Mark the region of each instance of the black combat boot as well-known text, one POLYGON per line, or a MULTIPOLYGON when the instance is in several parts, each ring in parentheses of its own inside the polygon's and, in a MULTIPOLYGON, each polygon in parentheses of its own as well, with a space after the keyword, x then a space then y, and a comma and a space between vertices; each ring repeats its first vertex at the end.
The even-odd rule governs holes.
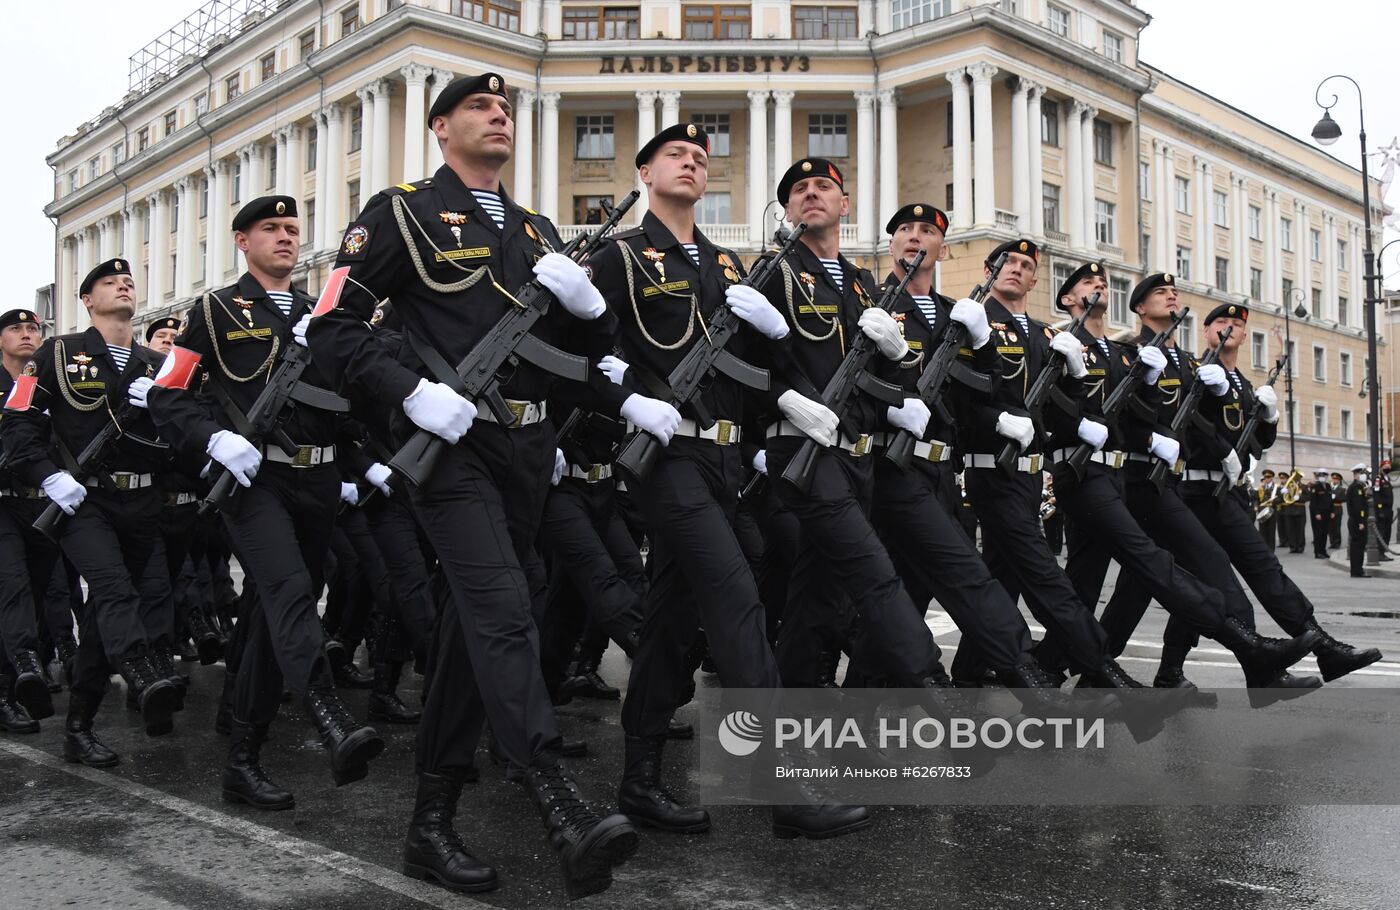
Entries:
POLYGON ((1205 692, 1198 689, 1193 682, 1186 677, 1184 671, 1184 663, 1188 652, 1185 648, 1164 645, 1161 658, 1153 682, 1153 688, 1175 690, 1185 695, 1187 706, 1214 708, 1218 705, 1218 696, 1213 692, 1205 692))
POLYGON ((661 756, 666 737, 645 737, 625 736, 624 775, 620 787, 618 801, 619 810, 633 821, 674 833, 699 833, 710 829, 710 819, 704 808, 684 806, 676 802, 661 782, 661 756))
POLYGON ((194 643, 200 664, 205 666, 214 664, 223 656, 224 642, 218 633, 210 626, 201 609, 197 607, 192 609, 186 621, 187 628, 194 643))
POLYGON ((362 671, 352 658, 339 665, 332 664, 332 673, 337 687, 343 689, 371 689, 375 683, 372 676, 362 671))
POLYGON ((419 773, 414 813, 404 844, 402 870, 405 875, 415 879, 434 882, 449 890, 460 892, 480 892, 492 890, 497 886, 497 870, 470 854, 452 825, 463 782, 458 775, 419 773))
MULTIPOLYGON (((1335 639, 1318 624, 1315 618, 1310 618, 1305 625, 1306 630, 1318 632, 1320 639, 1312 652, 1316 657, 1324 681, 1329 682, 1380 660, 1383 654, 1376 648, 1360 649, 1335 639)), ((35 714, 31 708, 30 713, 35 714)))
POLYGON ((1301 697, 1319 689, 1324 685, 1318 676, 1296 676, 1286 671, 1280 671, 1272 678, 1247 682, 1249 700, 1252 708, 1263 708, 1278 702, 1301 697))
POLYGON ((164 647, 154 648, 150 659, 153 665, 161 676, 169 680, 176 688, 179 696, 175 711, 183 710, 185 698, 189 684, 189 677, 177 671, 173 651, 164 647))
POLYGON ((814 688, 839 688, 835 677, 838 671, 841 652, 837 649, 825 649, 818 653, 816 660, 814 688))
MULTIPOLYGON (((772 829, 775 836, 781 839, 794 839, 800 837, 816 840, 829 839, 857 831, 869 826, 871 821, 867 808, 859 805, 845 805, 830 803, 807 779, 797 779, 787 782, 794 799, 791 804, 772 806, 772 829)), ((786 749, 780 763, 788 767, 808 767, 825 763, 809 750, 786 749)))
POLYGON ((396 693, 396 688, 401 674, 402 662, 375 663, 373 689, 369 697, 368 715, 371 720, 381 720, 391 723, 413 724, 418 722, 421 717, 421 712, 410 709, 400 699, 396 693))
POLYGON ((678 719, 673 716, 668 723, 667 736, 668 739, 682 740, 689 740, 694 738, 694 729, 692 724, 678 719))
POLYGON ((30 717, 37 721, 54 715, 54 710, 50 691, 44 677, 42 664, 37 653, 31 650, 19 650, 12 658, 15 674, 12 696, 13 700, 22 705, 30 717))
POLYGON ((322 622, 323 640, 323 652, 334 671, 352 661, 353 655, 339 639, 326 632, 323 620, 322 622))
POLYGON ((1038 717, 1083 714, 1096 716, 1107 714, 1117 709, 1120 703, 1112 693, 1068 693, 1061 690, 1059 682, 1053 677, 1033 658, 1029 658, 1012 670, 998 675, 999 681, 1004 684, 1021 703, 1026 713, 1038 717))
POLYGON ((118 669, 127 685, 129 703, 134 699, 136 709, 140 711, 148 736, 162 736, 173 731, 172 713, 179 708, 180 698, 177 686, 159 672, 148 657, 140 656, 122 660, 118 669))
POLYGON ((372 727, 358 724, 333 689, 313 690, 306 696, 305 705, 307 714, 321 736, 321 744, 327 753, 336 786, 341 786, 364 778, 367 774, 367 763, 383 751, 384 741, 372 727))
POLYGON ((13 678, 7 673, 0 675, 0 732, 20 734, 32 734, 40 732, 40 724, 28 714, 25 708, 13 700, 13 678))
MULTIPOLYGON (((63 677, 71 688, 73 676, 73 665, 77 652, 77 644, 75 639, 70 636, 57 638, 54 644, 56 657, 61 667, 63 677)), ((59 691, 51 686, 51 692, 59 691)))
POLYGON ((574 781, 560 764, 549 767, 530 769, 522 782, 530 793, 542 816, 551 845, 560 856, 560 864, 571 900, 606 891, 612 884, 611 868, 622 864, 636 852, 639 840, 635 829, 624 815, 614 814, 601 818, 584 802, 574 781))
POLYGON ((581 659, 577 665, 574 676, 564 681, 560 687, 560 693, 565 696, 609 700, 616 700, 620 698, 620 690, 606 683, 598 673, 599 662, 595 659, 581 659))
POLYGON ((1226 618, 1221 630, 1213 637, 1235 654, 1245 675, 1247 687, 1268 688, 1285 671, 1320 643, 1322 634, 1319 629, 1309 628, 1299 635, 1290 639, 1267 638, 1246 627, 1235 617, 1226 618))
POLYGON ((102 743, 92 730, 92 722, 99 704, 78 692, 71 692, 66 720, 63 756, 68 763, 80 763, 95 768, 108 768, 116 766, 120 761, 117 755, 102 743))
POLYGON ((256 809, 272 811, 295 808, 294 795, 273 783, 260 764, 260 748, 266 740, 268 724, 249 724, 235 719, 232 723, 228 762, 222 773, 222 797, 226 802, 246 804, 256 809))

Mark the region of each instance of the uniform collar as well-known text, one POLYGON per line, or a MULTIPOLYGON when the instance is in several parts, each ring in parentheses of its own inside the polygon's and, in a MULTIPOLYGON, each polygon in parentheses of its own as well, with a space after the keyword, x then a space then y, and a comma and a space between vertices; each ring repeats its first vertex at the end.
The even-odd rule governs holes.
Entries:
POLYGON ((448 165, 443 164, 435 174, 433 180, 447 210, 470 213, 485 227, 504 236, 512 236, 513 232, 525 218, 525 213, 508 194, 503 186, 499 185, 493 192, 500 198, 505 211, 505 228, 498 229, 489 213, 480 211, 481 207, 474 194, 448 165))
POLYGON ((854 270, 844 256, 838 252, 837 258, 842 268, 844 288, 837 288, 820 257, 804 243, 799 240, 795 246, 795 251, 805 270, 814 275, 820 281, 824 281, 833 292, 842 297, 849 293, 854 293, 853 288, 856 277, 854 270))
POLYGON ((281 309, 268 295, 266 291, 249 272, 244 272, 236 286, 237 296, 248 302, 260 303, 264 311, 279 321, 295 324, 300 318, 303 310, 309 303, 309 298, 299 292, 296 288, 292 287, 293 303, 289 316, 284 317, 281 309))

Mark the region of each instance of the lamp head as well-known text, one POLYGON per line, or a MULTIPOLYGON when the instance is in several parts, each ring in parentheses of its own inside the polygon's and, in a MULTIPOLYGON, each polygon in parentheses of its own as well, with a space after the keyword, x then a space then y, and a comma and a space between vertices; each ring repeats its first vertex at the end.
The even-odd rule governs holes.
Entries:
POLYGON ((1311 133, 1313 139, 1321 145, 1328 146, 1336 142, 1341 136, 1342 132, 1340 127, 1330 116, 1330 110, 1325 109, 1323 116, 1314 127, 1311 133))
POLYGON ((1306 319, 1309 315, 1308 311, 1304 305, 1300 303, 1294 310, 1295 317, 1301 319, 1306 319))

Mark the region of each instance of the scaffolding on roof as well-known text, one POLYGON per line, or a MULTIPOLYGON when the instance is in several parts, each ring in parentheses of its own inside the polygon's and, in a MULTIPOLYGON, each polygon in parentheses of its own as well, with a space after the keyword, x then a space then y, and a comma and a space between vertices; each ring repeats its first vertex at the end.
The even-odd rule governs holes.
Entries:
POLYGON ((209 0, 201 8, 149 43, 129 58, 129 91, 144 92, 261 21, 289 0, 209 0))

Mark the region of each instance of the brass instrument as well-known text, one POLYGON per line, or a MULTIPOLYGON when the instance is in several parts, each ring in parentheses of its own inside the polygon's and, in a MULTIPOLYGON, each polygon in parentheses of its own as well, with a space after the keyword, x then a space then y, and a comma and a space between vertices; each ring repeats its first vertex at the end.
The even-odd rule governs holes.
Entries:
POLYGON ((1271 517, 1278 508, 1285 507, 1296 504, 1302 496, 1301 479, 1301 472, 1295 469, 1286 477, 1284 482, 1278 486, 1273 495, 1260 509, 1257 516, 1257 521, 1264 521, 1271 517))

